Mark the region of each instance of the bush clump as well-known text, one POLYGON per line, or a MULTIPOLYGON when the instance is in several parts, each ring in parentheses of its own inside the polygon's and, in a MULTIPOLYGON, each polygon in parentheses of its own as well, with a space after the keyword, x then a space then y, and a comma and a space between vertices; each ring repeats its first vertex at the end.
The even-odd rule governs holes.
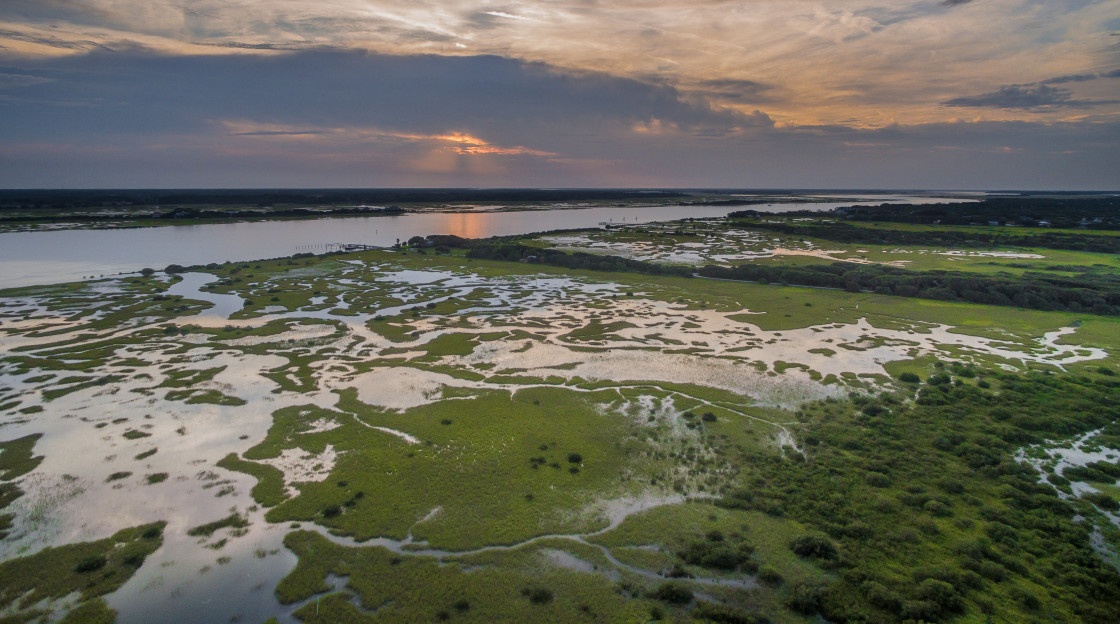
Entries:
POLYGON ((102 554, 94 554, 82 559, 74 568, 74 572, 79 573, 87 573, 99 570, 107 564, 107 558, 102 554))
POLYGON ((835 560, 838 556, 838 551, 835 544, 827 536, 814 534, 801 536, 795 539, 790 546, 791 551, 799 556, 807 558, 817 558, 827 560, 835 560))
POLYGON ((799 613, 806 614, 812 614, 820 611, 822 589, 820 586, 804 582, 799 582, 790 586, 786 599, 786 603, 790 608, 799 613))
POLYGON ((725 605, 720 605, 703 602, 697 605, 691 615, 696 619, 724 624, 767 624, 770 620, 763 616, 751 613, 725 605))
POLYGON ((548 603, 552 601, 554 597, 553 593, 549 588, 537 586, 539 587, 523 588, 521 591, 521 595, 529 599, 530 603, 539 605, 548 603))
POLYGON ((660 585, 648 594, 650 597, 667 603, 680 605, 689 604, 693 599, 693 595, 692 591, 680 583, 667 582, 660 585))
POLYGON ((687 563, 711 569, 730 571, 737 569, 749 560, 753 548, 746 544, 741 544, 737 547, 721 540, 711 540, 700 542, 692 542, 677 554, 687 563))

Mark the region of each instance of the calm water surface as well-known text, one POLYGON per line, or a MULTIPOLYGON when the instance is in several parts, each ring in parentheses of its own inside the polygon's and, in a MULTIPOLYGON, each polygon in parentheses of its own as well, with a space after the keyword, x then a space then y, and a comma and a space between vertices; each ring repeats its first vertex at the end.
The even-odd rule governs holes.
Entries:
MULTIPOLYGON (((286 256, 303 251, 322 252, 327 243, 351 243, 388 246, 416 235, 449 234, 472 238, 520 234, 567 228, 596 227, 600 222, 641 223, 679 219, 720 217, 743 207, 666 205, 650 207, 603 207, 579 209, 476 213, 414 213, 397 216, 333 218, 106 230, 72 230, 0 234, 0 288, 67 282, 140 270, 145 267, 161 269, 170 264, 190 265, 229 261, 243 261, 286 256)), ((808 209, 825 210, 853 203, 855 199, 841 203, 796 203, 751 205, 751 209, 774 212, 808 209)), ((930 197, 878 196, 862 201, 922 203, 940 201, 930 197)))

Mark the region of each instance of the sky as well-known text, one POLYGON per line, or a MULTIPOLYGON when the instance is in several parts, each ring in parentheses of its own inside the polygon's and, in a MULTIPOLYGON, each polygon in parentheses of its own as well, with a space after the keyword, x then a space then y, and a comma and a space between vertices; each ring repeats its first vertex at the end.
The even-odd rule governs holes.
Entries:
POLYGON ((819 188, 1120 190, 1120 0, 508 0, 0 0, 0 188, 508 187, 819 188))

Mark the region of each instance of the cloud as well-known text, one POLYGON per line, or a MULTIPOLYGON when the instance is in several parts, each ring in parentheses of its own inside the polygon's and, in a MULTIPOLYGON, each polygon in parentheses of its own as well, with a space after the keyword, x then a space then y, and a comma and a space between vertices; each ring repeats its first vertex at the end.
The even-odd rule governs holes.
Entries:
POLYGON ((773 87, 756 81, 740 79, 712 79, 710 80, 703 80, 696 83, 696 88, 706 95, 719 99, 728 99, 742 102, 761 103, 769 103, 775 100, 769 93, 773 87))
POLYGON ((0 97, 0 145, 24 145, 37 157, 0 164, 0 185, 63 184, 75 176, 96 186, 129 184, 145 170, 153 177, 145 185, 338 185, 563 186, 580 183, 656 183, 634 171, 648 156, 627 151, 640 136, 634 129, 645 122, 665 131, 666 141, 731 140, 769 131, 774 125, 764 113, 743 114, 695 101, 674 88, 591 72, 567 72, 551 66, 489 56, 381 55, 355 51, 313 49, 260 55, 181 56, 140 50, 101 50, 90 54, 24 62, 9 72, 55 79, 21 88, 21 101, 0 97), (616 166, 604 168, 605 153, 618 153, 616 166), (64 112, 40 103, 49 101, 69 103, 64 112), (93 156, 111 147, 115 157, 93 156), (44 168, 37 173, 28 169, 33 162, 44 168))
POLYGON ((22 87, 53 82, 54 79, 31 75, 8 73, 0 73, 0 89, 22 87))
POLYGON ((956 98, 945 101, 943 105, 950 107, 989 107, 1007 109, 1031 110, 1057 108, 1086 108, 1109 104, 1116 104, 1118 100, 1074 100, 1069 89, 1048 86, 1044 83, 1034 85, 1006 85, 993 92, 980 95, 956 98))
POLYGON ((947 6, 951 7, 953 6, 957 6, 970 3, 973 0, 941 0, 940 4, 943 6, 947 6))
MULTIPOLYGON (((863 125, 880 125, 898 120, 910 123, 944 119, 946 111, 936 102, 981 93, 987 84, 1031 84, 1051 76, 1084 76, 1101 65, 1101 42, 1120 15, 1117 2, 1038 2, 1034 0, 994 0, 968 3, 967 10, 946 10, 966 3, 960 0, 835 0, 828 2, 774 2, 770 0, 611 0, 334 0, 325 3, 302 0, 4 0, 0 54, 27 56, 65 55, 137 43, 170 54, 266 54, 295 49, 356 49, 395 55, 488 55, 641 80, 647 75, 746 113, 760 103, 775 120, 805 124, 827 124, 853 118, 863 125), (746 78, 769 89, 720 85, 746 78), (707 94, 697 82, 714 81, 707 94), (1000 24, 1000 36, 992 36, 991 24, 1000 24)), ((1021 109, 1000 109, 1007 118, 1024 114, 1021 109)))
MULTIPOLYGON (((1079 78, 1100 71, 1101 64, 1056 63, 1028 72, 1037 82, 990 89, 1014 73, 1003 71, 995 81, 980 75, 911 73, 909 60, 896 61, 887 47, 866 58, 890 80, 866 69, 858 81, 820 60, 835 51, 834 37, 863 28, 832 12, 822 34, 782 40, 788 55, 807 39, 821 46, 805 52, 819 88, 805 90, 781 55, 741 56, 733 33, 714 38, 719 46, 675 53, 689 30, 662 28, 648 55, 679 69, 646 72, 635 56, 633 72, 605 71, 493 55, 385 54, 274 39, 267 49, 221 48, 222 44, 258 45, 251 31, 192 45, 187 51, 116 44, 65 56, 6 55, 0 73, 44 80, 13 79, 21 86, 0 93, 0 186, 460 186, 993 187, 1105 188, 1115 186, 1114 155, 1120 147, 1116 110, 1104 106, 1114 72, 1096 73, 1097 81, 1079 78), (906 102, 937 109, 934 123, 895 119, 906 102), (939 121, 961 112, 951 106, 980 106, 988 123, 950 123, 939 121), (694 54, 712 56, 722 71, 698 72, 694 54), (875 125, 866 122, 871 105, 884 106, 875 125), (810 113, 790 114, 793 100, 810 113)), ((548 20, 513 1, 487 9, 548 20)), ((496 33, 519 27, 523 21, 494 16, 496 33)), ((463 33, 444 16, 434 27, 463 33)), ((417 22, 419 16, 402 12, 394 23, 417 22)), ((901 23, 919 31, 924 18, 915 17, 901 23)), ((758 49, 777 44, 762 37, 758 49)), ((739 3, 721 4, 733 13, 739 3)))
POLYGON ((312 128, 270 123, 261 123, 248 120, 222 120, 220 124, 226 128, 230 136, 247 137, 270 137, 303 139, 320 137, 335 140, 366 142, 404 141, 433 144, 440 149, 462 155, 524 155, 546 157, 557 156, 556 153, 519 146, 500 146, 464 132, 455 131, 441 134, 422 134, 402 132, 371 127, 354 127, 312 128))
POLYGON ((1060 76, 1040 81, 1038 84, 1062 84, 1082 82, 1086 82, 1098 79, 1103 76, 1096 74, 1072 74, 1070 75, 1060 76))
POLYGON ((1034 84, 1058 84, 1077 83, 1093 81, 1101 79, 1116 78, 1120 77, 1120 69, 1116 69, 1108 72, 1075 74, 1059 76, 1042 80, 1034 84))

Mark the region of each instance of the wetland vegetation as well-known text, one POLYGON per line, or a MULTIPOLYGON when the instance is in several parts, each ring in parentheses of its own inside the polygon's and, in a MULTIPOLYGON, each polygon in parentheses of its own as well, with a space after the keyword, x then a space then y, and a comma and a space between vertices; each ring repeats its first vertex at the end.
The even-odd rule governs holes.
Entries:
POLYGON ((0 293, 0 500, 3 618, 149 622, 171 605, 212 621, 340 622, 515 621, 584 622, 1113 622, 1120 618, 1120 320, 1094 300, 990 301, 897 288, 892 280, 950 276, 989 296, 1055 275, 1108 305, 1120 262, 1110 253, 998 241, 957 246, 928 234, 918 243, 833 240, 824 217, 693 220, 472 241, 448 236, 416 237, 390 249, 204 265, 88 283, 7 290, 0 293), (799 275, 841 276, 840 288, 802 288, 799 275))

